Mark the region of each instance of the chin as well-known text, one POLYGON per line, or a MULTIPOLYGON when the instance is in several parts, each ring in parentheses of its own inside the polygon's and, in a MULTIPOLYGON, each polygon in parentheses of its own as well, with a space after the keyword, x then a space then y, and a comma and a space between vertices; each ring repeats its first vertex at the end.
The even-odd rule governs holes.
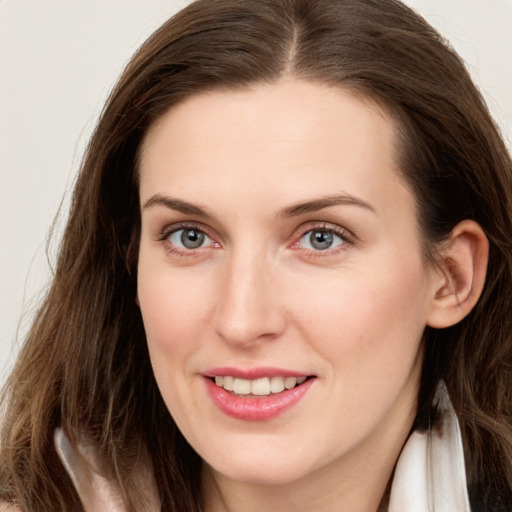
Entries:
POLYGON ((299 480, 305 476, 304 468, 289 467, 289 464, 278 465, 274 464, 270 465, 255 467, 250 467, 246 464, 243 466, 232 466, 219 469, 213 468, 214 470, 230 480, 235 480, 242 483, 256 485, 284 485, 291 484, 299 480))
POLYGON ((290 456, 290 452, 284 453, 277 450, 271 453, 261 448, 252 454, 246 450, 238 449, 234 446, 220 457, 203 458, 215 472, 229 479, 248 484, 263 485, 283 485, 292 483, 301 479, 309 472, 309 465, 301 457, 290 456), (228 460, 226 457, 226 453, 230 455, 228 460))

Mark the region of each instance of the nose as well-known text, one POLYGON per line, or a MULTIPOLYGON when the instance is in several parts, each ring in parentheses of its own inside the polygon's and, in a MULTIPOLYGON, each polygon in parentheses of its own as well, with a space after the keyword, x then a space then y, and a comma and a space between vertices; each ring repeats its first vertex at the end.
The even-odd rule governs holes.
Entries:
POLYGON ((286 316, 280 300, 281 296, 276 266, 270 261, 266 260, 264 256, 244 251, 244 253, 233 254, 224 270, 219 288, 219 298, 214 319, 216 332, 226 343, 239 348, 250 347, 265 340, 270 340, 278 338, 286 328, 286 316))

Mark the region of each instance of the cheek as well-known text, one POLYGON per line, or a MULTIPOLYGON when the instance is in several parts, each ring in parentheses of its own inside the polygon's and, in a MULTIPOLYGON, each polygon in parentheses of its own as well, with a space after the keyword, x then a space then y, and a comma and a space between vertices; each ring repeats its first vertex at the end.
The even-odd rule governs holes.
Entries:
POLYGON ((201 345, 205 330, 207 303, 204 281, 182 272, 172 272, 168 267, 160 268, 158 272, 154 269, 146 268, 143 260, 139 265, 138 294, 151 362, 155 378, 163 398, 178 425, 186 425, 189 418, 194 417, 194 412, 199 406, 196 395, 190 393, 193 372, 194 356, 201 345))
POLYGON ((208 307, 207 283, 193 272, 172 272, 168 269, 156 271, 146 268, 143 263, 139 265, 138 284, 138 296, 146 334, 150 350, 169 351, 180 351, 190 345, 187 339, 192 338, 204 327, 204 320, 208 307))
POLYGON ((422 355, 422 335, 425 324, 426 291, 423 271, 420 267, 399 273, 369 273, 328 280, 321 290, 313 283, 305 288, 302 295, 306 298, 296 310, 301 315, 301 334, 325 363, 323 376, 326 388, 331 390, 330 411, 333 421, 324 425, 326 431, 321 435, 341 437, 348 443, 375 428, 388 416, 388 412, 402 406, 401 418, 408 417, 414 404, 421 369, 422 355), (405 389, 409 399, 401 401, 405 389))
POLYGON ((401 374, 408 369, 417 353, 426 321, 426 307, 428 303, 428 288, 422 262, 392 270, 383 268, 373 271, 370 266, 364 273, 354 272, 324 280, 320 288, 317 282, 303 283, 302 299, 295 298, 297 316, 301 318, 300 324, 305 334, 336 370, 338 374, 354 376, 368 374, 373 377, 389 375, 394 371, 401 374))

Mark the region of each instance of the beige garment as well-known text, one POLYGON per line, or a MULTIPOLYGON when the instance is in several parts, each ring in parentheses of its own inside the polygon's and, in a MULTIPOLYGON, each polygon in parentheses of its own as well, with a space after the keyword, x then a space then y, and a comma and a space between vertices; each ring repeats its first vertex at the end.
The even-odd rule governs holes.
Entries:
MULTIPOLYGON (((110 480, 106 476, 102 469, 102 465, 95 449, 92 445, 84 441, 80 442, 77 453, 64 432, 61 428, 55 430, 54 440, 57 452, 75 487, 82 503, 85 512, 126 512, 121 495, 117 486, 110 480)), ((145 512, 160 512, 160 506, 156 491, 156 486, 151 474, 148 472, 140 477, 144 480, 144 487, 148 506, 145 512)))
MULTIPOLYGON (((436 396, 441 414, 442 420, 439 428, 425 433, 415 432, 409 437, 398 460, 392 485, 388 512, 470 512, 469 501, 467 491, 462 442, 458 422, 444 385, 441 382, 436 396)), ((62 429, 57 429, 55 435, 55 443, 58 453, 78 492, 86 512, 126 512, 117 487, 102 474, 100 463, 93 447, 86 444, 79 444, 79 450, 83 459, 76 453, 62 429)), ((151 503, 147 512, 161 511, 156 496, 154 483, 148 474, 148 495, 151 503)))

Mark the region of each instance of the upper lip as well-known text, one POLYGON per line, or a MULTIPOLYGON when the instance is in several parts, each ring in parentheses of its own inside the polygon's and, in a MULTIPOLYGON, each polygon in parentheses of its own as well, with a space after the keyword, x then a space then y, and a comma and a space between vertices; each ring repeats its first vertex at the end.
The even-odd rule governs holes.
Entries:
POLYGON ((218 367, 216 368, 209 369, 202 373, 205 377, 228 376, 249 380, 253 380, 266 377, 276 377, 280 376, 285 377, 306 377, 311 376, 311 374, 293 370, 274 367, 261 367, 247 368, 225 367, 218 367))

